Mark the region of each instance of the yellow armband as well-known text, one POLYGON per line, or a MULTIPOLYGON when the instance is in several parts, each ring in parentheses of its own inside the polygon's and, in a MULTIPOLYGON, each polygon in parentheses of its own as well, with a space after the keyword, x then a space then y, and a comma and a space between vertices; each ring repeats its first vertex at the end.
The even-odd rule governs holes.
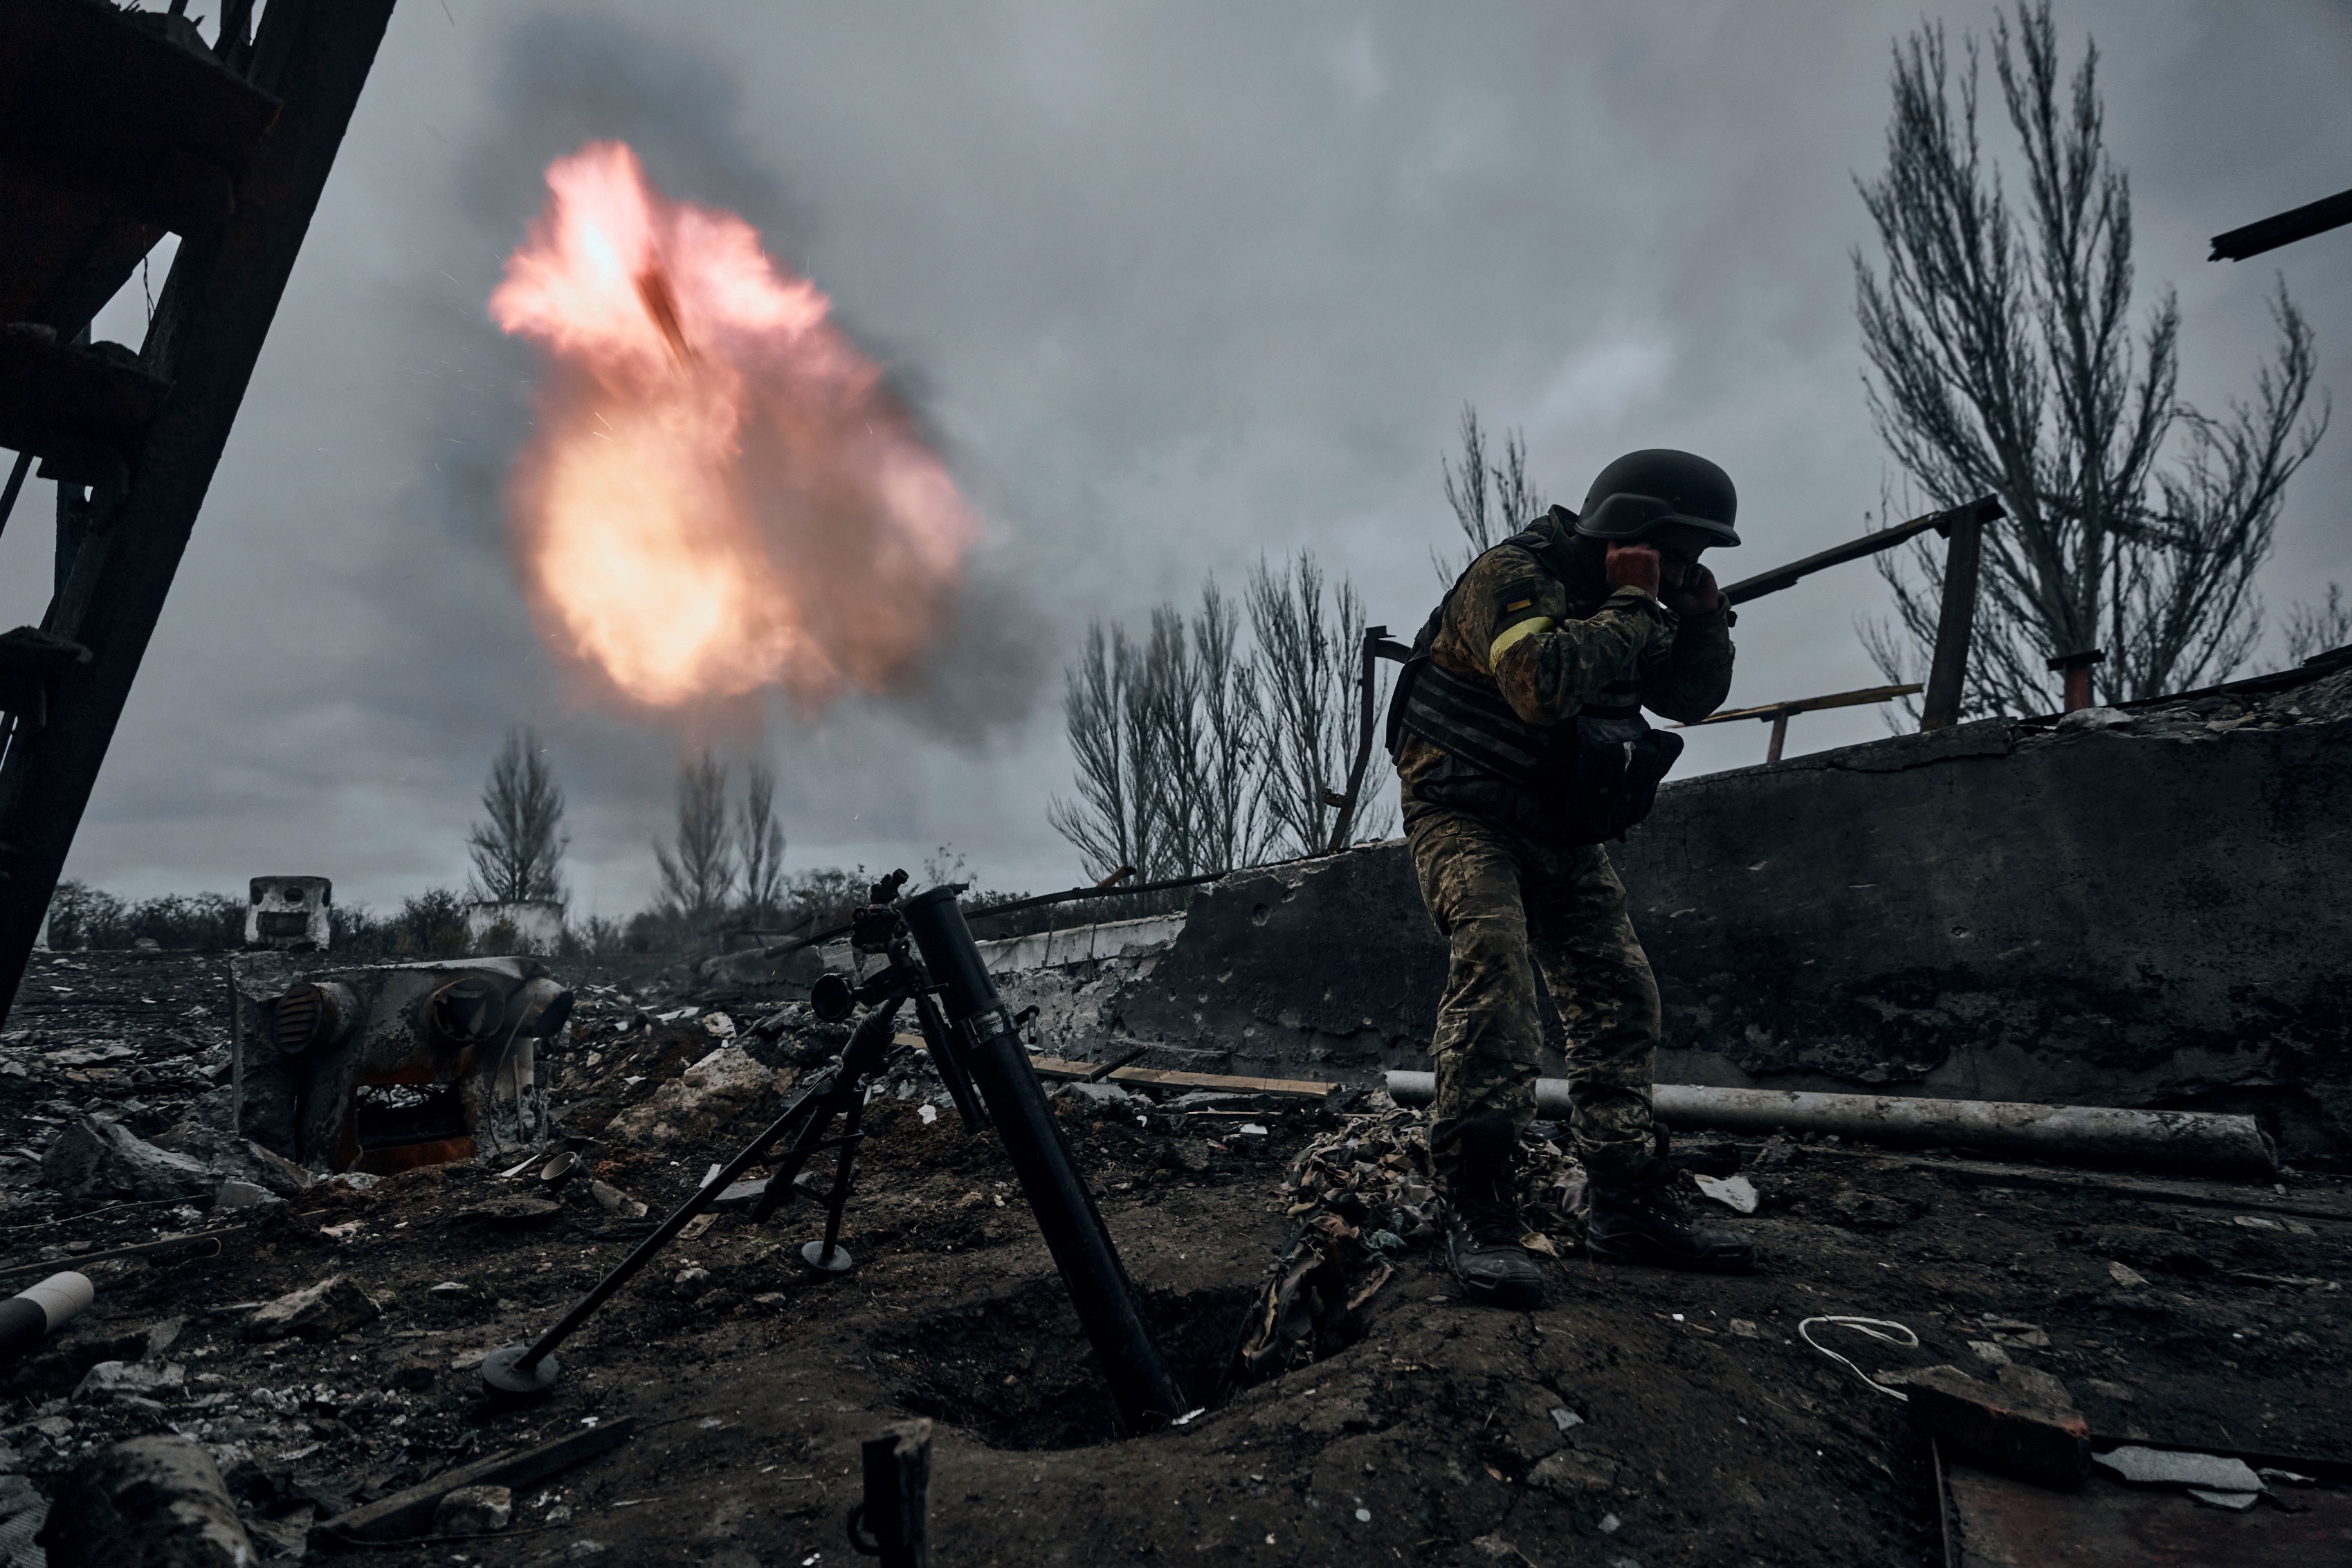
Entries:
POLYGON ((1552 617, 1538 616, 1517 621, 1507 626, 1494 638, 1488 649, 1488 667, 1491 671, 1504 652, 1528 636, 1553 629, 1557 624, 1552 617))

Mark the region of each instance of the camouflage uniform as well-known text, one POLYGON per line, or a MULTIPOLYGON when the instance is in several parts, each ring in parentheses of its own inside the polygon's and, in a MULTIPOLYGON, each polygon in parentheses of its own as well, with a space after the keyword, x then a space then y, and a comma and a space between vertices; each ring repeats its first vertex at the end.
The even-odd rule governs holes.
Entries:
MULTIPOLYGON (((1645 1159, 1651 1142, 1651 1095, 1661 1014, 1654 978, 1627 914, 1623 889, 1601 846, 1570 844, 1531 793, 1479 773, 1418 734, 1406 734, 1398 756, 1407 832, 1424 901, 1452 955, 1434 1040, 1437 1088, 1431 1143, 1444 1167, 1462 1121, 1483 1111, 1503 1110, 1520 1130, 1531 1122, 1541 1037, 1534 986, 1538 967, 1564 1022, 1577 1152, 1595 1171, 1633 1168, 1645 1159)), ((1524 548, 1506 543, 1479 557, 1449 598, 1430 657, 1453 674, 1494 681, 1520 721, 1546 727, 1569 718, 1612 680, 1633 679, 1644 708, 1685 722, 1716 710, 1729 689, 1733 658, 1727 609, 1679 617, 1638 588, 1610 588, 1601 572, 1606 549, 1547 517, 1534 526, 1565 542, 1577 581, 1561 582, 1524 548)))

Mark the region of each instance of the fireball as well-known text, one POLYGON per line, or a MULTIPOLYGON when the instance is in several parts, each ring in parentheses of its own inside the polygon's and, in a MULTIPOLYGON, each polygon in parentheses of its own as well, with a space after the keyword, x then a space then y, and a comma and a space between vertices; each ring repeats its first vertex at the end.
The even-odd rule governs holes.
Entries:
POLYGON ((764 253, 756 231, 738 216, 671 200, 652 185, 629 147, 599 142, 550 166, 548 202, 508 264, 488 309, 499 328, 534 342, 543 356, 535 431, 510 477, 509 509, 516 552, 542 637, 637 702, 667 708, 779 687, 805 710, 818 710, 849 690, 882 691, 914 663, 950 612, 979 524, 947 470, 881 373, 833 322, 827 297, 764 253))

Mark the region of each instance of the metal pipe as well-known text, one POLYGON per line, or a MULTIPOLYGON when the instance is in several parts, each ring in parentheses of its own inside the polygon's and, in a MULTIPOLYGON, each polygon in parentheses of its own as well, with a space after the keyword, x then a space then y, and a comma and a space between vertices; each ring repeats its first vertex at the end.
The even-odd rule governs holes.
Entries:
MULTIPOLYGON (((1659 1084, 1654 1091, 1656 1117, 1671 1126, 1746 1132, 1808 1131, 1898 1145, 1959 1145, 1995 1152, 2159 1170, 2269 1179, 2276 1171, 2275 1148, 2251 1115, 2005 1102, 1659 1084)), ((1434 1099, 1433 1073, 1393 1070, 1387 1075, 1388 1092, 1400 1105, 1427 1104, 1434 1099)), ((1563 1117, 1570 1113, 1570 1084, 1566 1079, 1538 1079, 1536 1085, 1536 1106, 1542 1114, 1563 1117)))
POLYGON ((2087 649, 2052 657, 2047 662, 2047 668, 2063 678, 2063 712, 2071 713, 2089 708, 2094 704, 2092 667, 2105 661, 2105 652, 2095 649, 2087 649))
POLYGON ((1005 1149, 1129 1431, 1141 1432, 1165 1426, 1186 1409, 1181 1393, 1139 1314, 1132 1287, 1087 1184, 1071 1155, 1008 1013, 990 977, 950 888, 937 888, 904 900, 899 907, 934 983, 940 986, 945 1012, 1005 1149))
POLYGON ((80 1273, 68 1271, 57 1273, 0 1303, 0 1366, 23 1358, 54 1331, 90 1306, 95 1295, 90 1280, 80 1273))

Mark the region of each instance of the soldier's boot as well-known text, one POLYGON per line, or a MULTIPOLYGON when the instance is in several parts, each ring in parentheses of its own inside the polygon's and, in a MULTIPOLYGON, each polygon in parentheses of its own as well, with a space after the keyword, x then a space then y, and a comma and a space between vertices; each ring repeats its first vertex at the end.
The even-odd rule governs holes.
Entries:
POLYGON ((1510 1309, 1529 1309, 1541 1304, 1542 1284, 1539 1268, 1520 1244, 1526 1229, 1517 1203, 1513 1168, 1517 1135, 1507 1116, 1487 1115, 1465 1121, 1457 1136, 1456 1157, 1445 1180, 1449 1218, 1445 1245, 1448 1266, 1469 1300, 1510 1309))
POLYGON ((1633 1171, 1591 1173, 1586 1235, 1587 1254, 1600 1262, 1642 1264, 1703 1272, 1737 1273, 1752 1269, 1756 1252, 1752 1241, 1739 1231, 1697 1224, 1676 1201, 1668 1184, 1676 1172, 1662 1159, 1653 1159, 1633 1171))

